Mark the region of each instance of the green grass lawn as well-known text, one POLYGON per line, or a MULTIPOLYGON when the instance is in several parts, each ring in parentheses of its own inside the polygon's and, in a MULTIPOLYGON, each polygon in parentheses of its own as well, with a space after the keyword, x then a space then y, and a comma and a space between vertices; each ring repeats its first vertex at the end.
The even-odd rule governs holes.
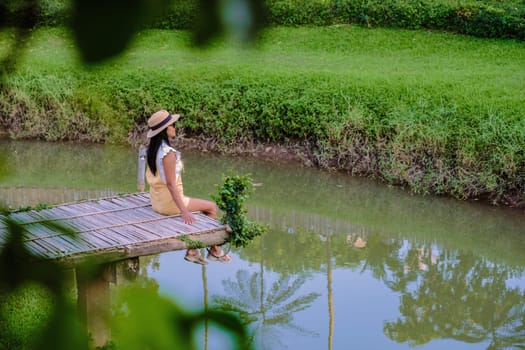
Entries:
MULTIPOLYGON (((122 56, 93 71, 80 69, 72 41, 65 31, 58 29, 40 29, 33 34, 29 47, 16 75, 22 77, 26 74, 39 73, 46 87, 67 85, 70 81, 61 84, 54 81, 52 74, 71 76, 88 76, 98 79, 126 73, 130 74, 153 70, 168 77, 192 78, 196 76, 205 81, 216 75, 245 78, 244 74, 254 74, 253 78, 269 75, 296 76, 298 80, 305 74, 318 75, 347 84, 358 83, 372 85, 376 83, 405 88, 407 93, 425 87, 447 95, 453 94, 475 103, 483 103, 498 106, 522 102, 525 72, 525 43, 491 39, 480 39, 437 32, 382 29, 366 29, 355 26, 335 26, 308 28, 276 28, 266 30, 260 41, 254 44, 251 50, 234 49, 229 45, 217 43, 207 50, 201 51, 190 48, 189 34, 185 32, 152 30, 140 33, 129 50, 122 56)), ((7 47, 8 33, 0 33, 0 43, 3 48, 7 47)))

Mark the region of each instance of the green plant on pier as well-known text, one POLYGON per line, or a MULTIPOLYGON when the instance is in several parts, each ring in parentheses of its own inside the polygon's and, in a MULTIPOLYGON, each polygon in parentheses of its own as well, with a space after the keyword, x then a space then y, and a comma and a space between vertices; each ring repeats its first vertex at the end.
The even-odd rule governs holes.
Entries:
POLYGON ((232 233, 228 241, 236 247, 245 247, 256 237, 261 235, 268 230, 266 227, 258 224, 249 220, 246 215, 247 210, 244 207, 244 203, 249 196, 253 187, 251 178, 249 174, 243 175, 229 175, 223 176, 223 185, 217 185, 218 194, 212 196, 218 206, 225 214, 221 217, 221 222, 230 226, 232 233))
POLYGON ((198 240, 194 240, 187 235, 182 235, 178 237, 178 239, 186 244, 188 249, 193 249, 202 248, 206 246, 202 241, 198 240))

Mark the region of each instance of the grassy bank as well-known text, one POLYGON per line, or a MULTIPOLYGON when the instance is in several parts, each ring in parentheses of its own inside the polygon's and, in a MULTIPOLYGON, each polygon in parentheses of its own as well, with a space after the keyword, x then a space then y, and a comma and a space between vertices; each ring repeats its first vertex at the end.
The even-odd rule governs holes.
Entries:
MULTIPOLYGON (((459 198, 487 198, 495 202, 518 206, 523 205, 525 154, 524 70, 525 46, 521 42, 470 38, 435 32, 371 29, 347 26, 317 28, 276 28, 266 31, 254 50, 237 50, 219 43, 209 52, 196 52, 188 48, 189 34, 176 31, 144 31, 125 55, 104 65, 85 70, 78 65, 67 33, 59 29, 35 30, 27 55, 0 94, 0 125, 14 137, 39 138, 53 141, 69 139, 99 142, 125 142, 142 133, 147 116, 160 107, 183 113, 182 123, 186 137, 200 140, 199 144, 217 150, 239 150, 250 143, 283 144, 298 152, 301 159, 317 166, 380 178, 389 183, 406 186, 417 192, 453 195, 459 198)), ((0 48, 9 40, 9 33, 0 33, 0 48)))

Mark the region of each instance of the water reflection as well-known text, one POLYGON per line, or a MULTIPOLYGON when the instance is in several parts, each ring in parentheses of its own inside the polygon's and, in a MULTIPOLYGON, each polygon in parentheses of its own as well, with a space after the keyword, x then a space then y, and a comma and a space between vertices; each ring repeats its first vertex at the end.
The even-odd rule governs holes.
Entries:
MULTIPOLYGON (((249 247, 233 250, 234 262, 228 265, 210 264, 200 270, 201 278, 196 278, 196 266, 184 263, 177 253, 162 254, 150 262, 148 269, 140 272, 162 292, 200 308, 216 307, 238 313, 253 331, 253 340, 257 349, 303 348, 308 349, 347 349, 349 345, 361 349, 406 349, 416 346, 422 349, 495 349, 522 348, 525 343, 525 217, 523 212, 446 199, 412 196, 400 190, 337 174, 330 174, 291 165, 188 153, 184 155, 188 164, 185 187, 192 195, 207 198, 228 168, 251 175, 261 185, 250 199, 249 214, 252 220, 270 224, 270 233, 254 241, 249 247)), ((15 165, 10 176, 0 180, 0 196, 22 206, 26 200, 54 203, 135 190, 136 166, 136 150, 109 146, 86 146, 31 143, 0 144, 0 151, 11 155, 9 162, 15 165), (79 156, 80 166, 74 167, 69 161, 79 156)), ((218 349, 218 341, 207 324, 203 331, 203 348, 218 349)))
MULTIPOLYGON (((495 263, 472 252, 442 248, 439 242, 430 243, 413 240, 394 239, 378 232, 361 232, 362 236, 346 235, 332 235, 324 237, 313 232, 295 232, 292 239, 284 232, 273 231, 264 240, 264 245, 259 248, 270 253, 275 247, 282 246, 286 236, 299 246, 295 252, 284 254, 273 261, 280 261, 279 267, 268 262, 267 267, 273 267, 278 271, 303 270, 326 271, 329 301, 328 305, 330 317, 329 344, 330 350, 333 317, 332 284, 332 269, 340 267, 354 269, 362 273, 370 272, 372 277, 379 280, 392 291, 399 294, 399 314, 394 321, 384 320, 384 334, 397 343, 407 343, 411 346, 421 346, 437 339, 451 339, 466 343, 488 343, 487 348, 492 349, 520 348, 525 342, 525 294, 522 287, 512 286, 509 281, 515 279, 523 280, 524 268, 495 263), (301 263, 301 268, 289 269, 290 265, 301 263), (308 267, 304 266, 305 261, 316 263, 308 267), (323 248, 330 254, 320 254, 323 248)), ((230 292, 229 305, 245 305, 246 298, 239 297, 237 301, 232 300, 237 293, 230 293, 236 290, 247 290, 240 282, 225 290, 230 292)), ((254 253, 245 252, 248 259, 257 257, 254 253)), ((254 285, 245 280, 244 285, 254 285)), ((259 305, 254 300, 249 305, 259 305)), ((239 311, 233 306, 231 310, 239 311)))
POLYGON ((256 272, 251 273, 245 270, 237 271, 235 280, 228 279, 222 282, 226 296, 215 295, 213 299, 214 307, 222 311, 232 312, 238 315, 246 326, 251 330, 252 334, 250 338, 252 345, 259 349, 272 349, 281 348, 285 345, 281 341, 284 337, 283 330, 292 331, 287 336, 317 335, 317 333, 294 324, 293 319, 294 314, 307 308, 321 295, 313 292, 306 295, 296 297, 294 296, 305 281, 304 276, 286 276, 282 275, 274 282, 269 290, 265 289, 262 268, 260 273, 256 272))
POLYGON ((440 256, 439 262, 430 266, 428 271, 421 276, 409 273, 397 276, 395 286, 402 286, 400 290, 401 294, 400 316, 395 322, 385 322, 385 333, 392 339, 398 342, 409 342, 412 346, 425 344, 434 339, 448 338, 471 343, 490 341, 489 349, 517 348, 525 344, 525 296, 518 288, 510 288, 505 281, 524 272, 501 266, 467 253, 445 251, 440 256))
MULTIPOLYGON (((399 343, 407 343, 411 346, 421 346, 437 339, 451 339, 466 343, 487 343, 487 349, 502 349, 522 346, 525 342, 525 323, 524 264, 515 264, 516 260, 499 257, 493 260, 481 254, 476 245, 465 245, 452 249, 445 236, 428 239, 426 235, 418 236, 417 232, 408 238, 372 229, 332 221, 329 225, 308 215, 301 216, 296 213, 291 217, 279 215, 274 216, 272 211, 253 208, 259 219, 263 217, 275 227, 286 227, 284 231, 272 230, 264 240, 264 245, 258 248, 275 258, 266 262, 266 266, 279 272, 284 271, 299 273, 306 270, 321 271, 326 270, 328 282, 332 281, 331 270, 339 267, 352 269, 364 273, 368 272, 392 291, 400 294, 399 303, 399 314, 394 321, 384 321, 384 332, 390 339, 399 343), (315 222, 328 229, 320 234, 315 231, 315 222), (329 259, 322 253, 323 249, 329 251, 329 259), (521 281, 519 287, 512 284, 517 280, 521 281)), ((493 239, 492 249, 499 250, 509 243, 493 239)), ((329 313, 332 314, 331 283, 328 283, 329 313)), ((243 257, 248 260, 255 259, 256 253, 243 251, 243 257)), ((480 233, 479 240, 490 239, 480 233)), ((519 239, 512 244, 523 242, 519 239)))

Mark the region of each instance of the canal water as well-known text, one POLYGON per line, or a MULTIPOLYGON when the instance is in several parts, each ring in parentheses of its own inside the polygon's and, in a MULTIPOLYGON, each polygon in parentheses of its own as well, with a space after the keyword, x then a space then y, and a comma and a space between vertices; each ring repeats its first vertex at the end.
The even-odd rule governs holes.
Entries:
MULTIPOLYGON (((206 267, 185 262, 181 250, 141 259, 143 277, 157 284, 159 293, 178 302, 190 311, 213 307, 238 311, 251 333, 255 349, 503 349, 523 348, 525 340, 525 212, 476 202, 463 202, 452 199, 413 195, 401 189, 346 175, 327 173, 295 164, 183 152, 186 168, 183 176, 186 195, 210 199, 223 173, 251 174, 256 187, 247 204, 250 219, 269 226, 269 232, 245 248, 231 248, 232 263, 209 263, 206 267)), ((137 166, 137 149, 117 146, 1 141, 0 146, 0 194, 3 204, 14 208, 41 203, 54 204, 136 191, 137 166)), ((202 349, 227 349, 230 340, 212 327, 198 336, 197 342, 202 349)))

